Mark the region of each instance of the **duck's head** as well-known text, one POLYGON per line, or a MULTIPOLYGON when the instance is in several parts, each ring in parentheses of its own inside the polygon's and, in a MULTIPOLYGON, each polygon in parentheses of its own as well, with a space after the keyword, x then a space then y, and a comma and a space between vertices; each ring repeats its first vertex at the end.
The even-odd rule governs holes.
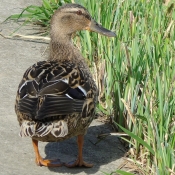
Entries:
MULTIPOLYGON (((70 36, 77 31, 83 30, 87 30, 96 32, 109 37, 115 37, 116 35, 115 33, 109 30, 104 28, 94 20, 86 9, 80 5, 76 4, 66 4, 58 9, 53 16, 51 22, 51 34, 56 34, 60 36, 70 36)), ((56 37, 56 36, 57 35, 53 36, 56 37)))

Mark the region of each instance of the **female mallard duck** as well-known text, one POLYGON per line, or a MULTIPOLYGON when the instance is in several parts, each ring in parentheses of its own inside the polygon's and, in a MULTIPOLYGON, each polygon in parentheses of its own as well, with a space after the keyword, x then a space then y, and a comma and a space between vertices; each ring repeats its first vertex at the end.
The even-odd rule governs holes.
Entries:
POLYGON ((51 142, 55 142, 64 140, 74 136, 78 136, 77 142, 78 144, 78 157, 76 161, 66 164, 67 167, 82 166, 90 167, 94 166, 83 161, 82 151, 84 135, 94 116, 95 106, 97 99, 98 91, 88 67, 83 57, 77 48, 72 44, 71 39, 72 34, 81 30, 87 30, 94 31, 109 37, 115 37, 116 34, 104 28, 92 19, 88 11, 82 6, 75 4, 66 4, 58 9, 53 16, 51 22, 51 30, 50 55, 48 61, 41 61, 28 68, 24 74, 18 88, 15 108, 20 126, 20 137, 28 136, 31 137, 36 157, 36 164, 40 166, 60 166, 63 164, 58 160, 45 160, 40 156, 38 148, 38 141, 51 142))

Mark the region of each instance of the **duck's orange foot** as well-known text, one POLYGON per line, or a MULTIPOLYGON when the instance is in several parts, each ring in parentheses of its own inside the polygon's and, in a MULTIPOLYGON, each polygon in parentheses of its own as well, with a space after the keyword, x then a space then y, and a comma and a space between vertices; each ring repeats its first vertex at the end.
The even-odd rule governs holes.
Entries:
POLYGON ((60 167, 64 164, 62 163, 61 162, 59 159, 51 160, 39 158, 40 159, 36 159, 36 164, 39 166, 54 167, 60 167))
POLYGON ((85 167, 89 168, 93 167, 93 164, 90 164, 83 161, 81 161, 78 159, 75 161, 70 162, 64 165, 69 168, 78 167, 85 167))

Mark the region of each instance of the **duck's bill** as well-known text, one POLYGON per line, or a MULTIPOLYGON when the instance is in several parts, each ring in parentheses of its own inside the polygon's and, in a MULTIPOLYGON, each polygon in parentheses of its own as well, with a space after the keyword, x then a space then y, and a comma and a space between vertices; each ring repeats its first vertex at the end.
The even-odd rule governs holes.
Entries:
POLYGON ((94 20, 92 18, 90 25, 87 29, 91 31, 93 31, 106 36, 111 37, 116 37, 116 34, 113 32, 103 27, 94 20))

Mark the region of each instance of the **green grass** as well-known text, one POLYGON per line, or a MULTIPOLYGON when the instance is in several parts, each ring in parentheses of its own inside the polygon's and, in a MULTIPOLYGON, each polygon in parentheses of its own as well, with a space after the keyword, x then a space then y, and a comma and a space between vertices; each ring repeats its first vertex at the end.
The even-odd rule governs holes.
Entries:
MULTIPOLYGON (((112 116, 114 122, 120 131, 125 131, 131 137, 130 140, 123 138, 129 142, 129 146, 134 149, 134 155, 130 155, 135 162, 141 162, 140 167, 145 174, 169 175, 175 171, 175 17, 174 0, 167 7, 159 0, 150 1, 140 0, 125 1, 119 0, 100 0, 97 2, 94 0, 89 1, 83 0, 78 2, 87 8, 94 18, 106 28, 116 31, 117 37, 113 39, 84 31, 79 34, 75 39, 75 43, 79 45, 79 41, 81 41, 81 49, 84 56, 89 59, 89 63, 95 76, 96 81, 100 90, 99 103, 98 109, 102 111, 105 115, 112 116)), ((40 7, 32 6, 28 7, 19 15, 13 15, 8 19, 25 19, 25 21, 39 24, 49 27, 50 18, 54 11, 58 6, 62 5, 63 1, 43 0, 43 5, 40 7)), ((64 2, 71 2, 70 0, 64 2)))

